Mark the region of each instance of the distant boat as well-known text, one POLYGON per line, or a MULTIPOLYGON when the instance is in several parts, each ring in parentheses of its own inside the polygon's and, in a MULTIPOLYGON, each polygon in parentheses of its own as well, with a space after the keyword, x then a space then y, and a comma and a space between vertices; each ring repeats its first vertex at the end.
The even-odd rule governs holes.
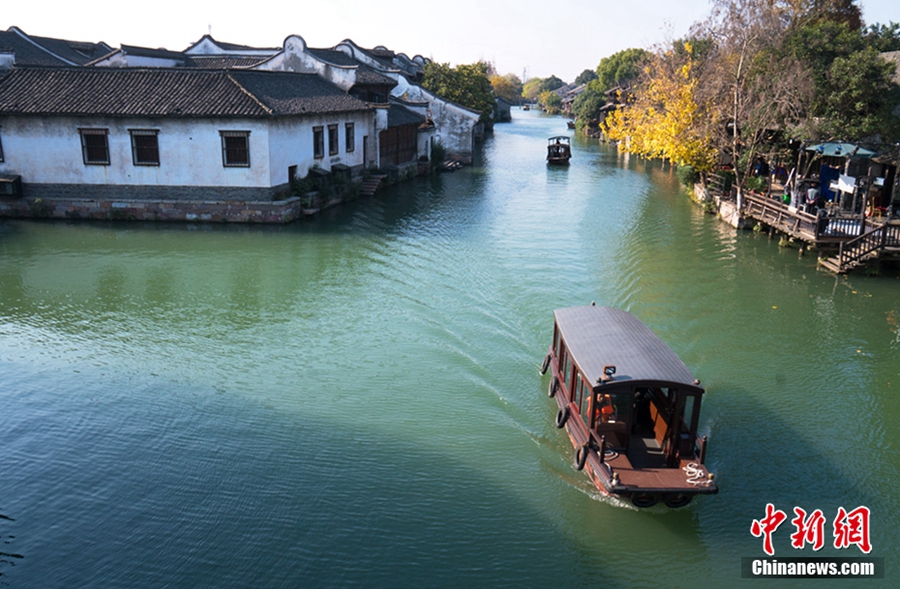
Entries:
POLYGON ((530 106, 528 104, 524 104, 522 108, 523 108, 524 111, 528 111, 530 110, 530 106))
POLYGON ((568 164, 571 157, 570 140, 569 136, 557 136, 549 138, 548 143, 548 151, 547 160, 548 164, 560 165, 564 165, 568 164))
POLYGON ((575 129, 575 121, 571 120, 570 119, 567 123, 568 129, 575 129))

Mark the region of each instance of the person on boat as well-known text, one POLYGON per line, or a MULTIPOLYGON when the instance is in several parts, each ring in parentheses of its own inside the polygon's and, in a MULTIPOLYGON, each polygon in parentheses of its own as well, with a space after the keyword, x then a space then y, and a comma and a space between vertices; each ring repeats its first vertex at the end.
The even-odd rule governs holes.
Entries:
POLYGON ((598 400, 600 404, 601 420, 604 424, 614 419, 614 407, 610 395, 606 394, 598 394, 598 400))

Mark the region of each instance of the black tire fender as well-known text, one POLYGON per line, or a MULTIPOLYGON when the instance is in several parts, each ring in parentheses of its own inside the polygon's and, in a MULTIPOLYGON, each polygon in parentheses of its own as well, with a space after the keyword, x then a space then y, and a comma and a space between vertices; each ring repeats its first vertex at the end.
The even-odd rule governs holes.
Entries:
POLYGON ((684 493, 669 493, 664 496, 663 500, 666 506, 674 509, 683 507, 689 504, 694 496, 684 493))
POLYGON ((554 397, 558 389, 559 385, 559 381, 558 377, 553 377, 550 383, 548 390, 548 395, 551 399, 554 397))
POLYGON ((659 499, 658 495, 654 493, 643 493, 639 492, 632 494, 631 499, 634 506, 640 508, 647 508, 651 507, 657 503, 659 499))
POLYGON ((558 412, 556 418, 556 428, 563 428, 565 425, 569 417, 569 410, 568 406, 563 406, 558 412))
POLYGON ((574 459, 574 468, 578 471, 582 471, 585 466, 588 454, 588 445, 580 445, 576 451, 574 459))
POLYGON ((540 374, 543 375, 547 372, 551 360, 551 356, 549 353, 544 359, 542 365, 541 364, 540 374))

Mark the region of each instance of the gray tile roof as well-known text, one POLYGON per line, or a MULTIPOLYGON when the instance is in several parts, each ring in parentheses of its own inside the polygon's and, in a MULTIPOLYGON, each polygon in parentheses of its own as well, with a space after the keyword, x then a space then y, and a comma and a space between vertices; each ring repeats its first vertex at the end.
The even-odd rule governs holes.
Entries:
POLYGON ((95 43, 83 42, 28 35, 16 27, 11 27, 6 31, 0 31, 0 48, 11 49, 16 57, 16 64, 20 66, 53 66, 82 65, 111 52, 112 48, 104 43, 95 43))
POLYGON ((215 39, 210 35, 206 34, 197 41, 193 43, 183 51, 188 52, 195 47, 201 44, 204 40, 208 40, 221 49, 227 51, 269 51, 273 53, 281 50, 281 48, 262 48, 239 44, 223 42, 215 39))
POLYGON ((389 128, 412 124, 419 125, 426 122, 426 117, 419 114, 392 100, 390 106, 388 113, 388 126, 389 128))
POLYGON ((15 68, 0 80, 0 114, 95 116, 243 117, 263 117, 359 111, 369 110, 368 104, 350 96, 314 74, 305 74, 253 71, 203 70, 156 68, 72 68, 15 68))
POLYGON ((214 55, 191 55, 185 66, 202 69, 219 69, 242 68, 250 68, 271 58, 268 57, 225 56, 214 55))
POLYGON ((392 88, 398 84, 393 78, 379 73, 373 69, 361 63, 357 71, 356 84, 391 86, 392 88))
POLYGON ((0 31, 0 49, 11 50, 15 55, 15 60, 18 65, 27 66, 61 66, 70 65, 63 60, 44 49, 30 42, 17 33, 12 31, 0 31))
POLYGON ((335 65, 344 66, 357 66, 360 62, 343 52, 331 49, 306 48, 308 52, 319 59, 335 65))
POLYGON ((188 57, 182 52, 168 50, 164 48, 155 48, 157 49, 121 44, 120 49, 127 54, 137 56, 177 60, 184 62, 188 57))
POLYGON ((64 58, 77 64, 83 65, 108 53, 114 49, 105 43, 100 43, 82 42, 29 35, 30 38, 54 53, 64 58))
POLYGON ((331 64, 346 67, 355 67, 357 70, 356 83, 364 85, 381 85, 393 87, 397 84, 394 79, 380 73, 350 56, 340 51, 329 49, 322 49, 308 48, 307 51, 317 58, 331 64))

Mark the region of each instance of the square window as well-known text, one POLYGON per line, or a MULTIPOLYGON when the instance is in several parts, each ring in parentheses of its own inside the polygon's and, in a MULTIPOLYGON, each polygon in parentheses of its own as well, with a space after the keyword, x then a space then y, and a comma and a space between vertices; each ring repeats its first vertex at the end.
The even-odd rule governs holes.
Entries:
POLYGON ((82 146, 84 164, 89 165, 109 165, 108 129, 79 129, 82 146))
POLYGON ((158 130, 136 130, 130 130, 133 158, 133 164, 145 166, 159 166, 158 130))
POLYGON ((222 140, 223 164, 226 167, 250 167, 249 146, 249 131, 220 131, 220 135, 222 140))
POLYGON ((355 132, 354 123, 345 123, 345 151, 349 153, 355 151, 355 132))
POLYGON ((318 159, 324 157, 324 132, 323 127, 313 127, 314 151, 314 157, 318 159))
POLYGON ((339 150, 338 137, 338 125, 334 124, 328 126, 329 144, 329 154, 334 155, 338 154, 339 150))

